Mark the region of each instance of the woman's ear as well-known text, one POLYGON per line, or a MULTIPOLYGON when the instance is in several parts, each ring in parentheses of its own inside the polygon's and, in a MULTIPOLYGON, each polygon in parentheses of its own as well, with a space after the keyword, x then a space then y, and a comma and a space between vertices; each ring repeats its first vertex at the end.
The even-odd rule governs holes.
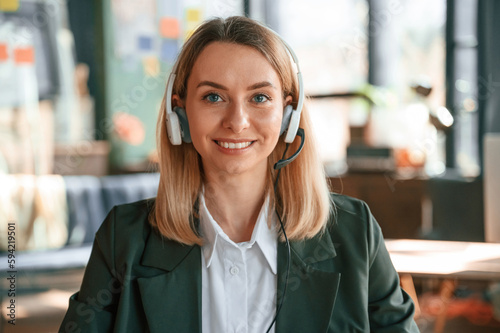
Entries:
POLYGON ((290 95, 288 95, 284 100, 284 107, 288 106, 288 105, 292 104, 293 100, 292 96, 290 95))
POLYGON ((177 106, 178 107, 184 108, 184 103, 182 99, 177 94, 173 94, 172 97, 172 106, 175 107, 177 106))

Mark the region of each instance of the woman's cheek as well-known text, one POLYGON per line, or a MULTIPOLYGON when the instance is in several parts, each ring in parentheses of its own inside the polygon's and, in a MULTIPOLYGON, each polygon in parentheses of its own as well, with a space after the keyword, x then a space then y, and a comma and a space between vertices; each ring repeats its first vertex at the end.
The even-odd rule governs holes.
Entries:
POLYGON ((256 123, 263 133, 268 133, 268 135, 273 136, 279 137, 279 132, 281 127, 282 115, 282 114, 277 112, 273 112, 272 114, 264 116, 264 115, 256 119, 256 123))

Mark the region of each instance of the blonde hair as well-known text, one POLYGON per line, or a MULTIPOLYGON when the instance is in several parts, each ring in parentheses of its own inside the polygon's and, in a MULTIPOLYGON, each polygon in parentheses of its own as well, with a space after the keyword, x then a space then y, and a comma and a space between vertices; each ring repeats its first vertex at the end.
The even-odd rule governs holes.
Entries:
MULTIPOLYGON (((155 206, 149 219, 151 224, 165 237, 187 245, 202 244, 202 240, 194 224, 193 209, 202 187, 203 179, 200 157, 191 142, 176 146, 169 143, 165 121, 165 106, 167 102, 165 93, 159 114, 157 125, 157 140, 160 180, 155 206)), ((300 125, 306 133, 304 148, 295 161, 282 169, 275 200, 276 211, 282 216, 287 236, 290 240, 298 240, 313 237, 324 229, 330 213, 330 196, 323 167, 318 155, 308 112, 304 105, 300 125)), ((292 95, 294 108, 299 96, 297 77, 292 65, 289 54, 279 36, 255 21, 244 17, 232 17, 225 19, 217 18, 204 22, 185 43, 178 58, 176 66, 176 80, 173 86, 173 93, 184 99, 186 95, 187 80, 198 56, 207 45, 213 42, 233 43, 252 47, 263 54, 276 71, 280 79, 284 97, 292 95)), ((281 157, 286 147, 284 141, 280 139, 272 154, 268 158, 268 168, 269 190, 272 186, 272 180, 277 176, 273 166, 281 157)), ((290 146, 289 151, 294 152, 298 147, 301 140, 295 140, 290 146)))

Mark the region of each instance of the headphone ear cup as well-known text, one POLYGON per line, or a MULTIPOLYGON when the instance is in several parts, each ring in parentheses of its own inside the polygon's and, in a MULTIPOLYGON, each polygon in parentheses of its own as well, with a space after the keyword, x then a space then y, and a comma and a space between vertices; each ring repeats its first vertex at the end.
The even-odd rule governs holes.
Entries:
POLYGON ((301 115, 300 111, 294 110, 293 109, 290 121, 286 134, 284 141, 287 143, 292 143, 294 140, 298 132, 301 115))
POLYGON ((175 113, 166 113, 166 119, 165 117, 168 138, 172 145, 180 145, 182 142, 181 129, 180 131, 179 119, 178 115, 175 113))
POLYGON ((189 125, 186 112, 184 108, 179 107, 175 106, 173 110, 174 113, 177 114, 179 121, 179 125, 182 138, 182 141, 186 143, 191 143, 191 138, 190 134, 189 125))
POLYGON ((283 115, 280 132, 280 136, 288 129, 293 109, 292 105, 287 105, 284 109, 283 115))

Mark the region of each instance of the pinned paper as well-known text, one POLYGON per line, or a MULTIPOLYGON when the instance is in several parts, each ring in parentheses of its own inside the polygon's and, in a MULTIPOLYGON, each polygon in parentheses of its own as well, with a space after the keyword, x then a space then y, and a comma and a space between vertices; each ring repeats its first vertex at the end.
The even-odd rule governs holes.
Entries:
POLYGON ((179 37, 180 33, 180 25, 178 19, 173 17, 163 17, 160 21, 160 35, 163 37, 167 38, 176 39, 179 37))
POLYGON ((0 61, 6 61, 8 58, 8 51, 7 44, 3 43, 0 43, 0 61))
POLYGON ((188 23, 191 22, 195 22, 197 23, 201 21, 202 19, 202 14, 200 9, 196 8, 190 8, 186 10, 186 20, 188 23))
POLYGON ((194 32, 201 22, 202 18, 202 13, 200 9, 196 8, 188 8, 186 11, 186 26, 185 39, 188 39, 191 35, 194 32))
POLYGON ((19 8, 19 0, 0 0, 0 10, 2 11, 9 12, 13 12, 18 10, 19 8))
POLYGON ((178 53, 179 49, 177 40, 165 40, 162 42, 161 49, 161 58, 162 60, 167 62, 174 63, 178 53))
POLYGON ((121 60, 121 67, 124 71, 129 73, 138 71, 140 66, 140 58, 133 54, 126 54, 121 60))
POLYGON ((153 46, 153 38, 150 36, 145 36, 141 35, 143 36, 138 36, 138 49, 142 51, 148 51, 152 50, 153 46))
POLYGON ((142 61, 145 74, 149 76, 158 76, 160 72, 160 64, 158 58, 155 56, 147 56, 149 57, 144 57, 142 61))
POLYGON ((33 64, 34 62, 34 51, 33 47, 24 47, 22 48, 18 48, 14 49, 14 59, 16 64, 33 64))

